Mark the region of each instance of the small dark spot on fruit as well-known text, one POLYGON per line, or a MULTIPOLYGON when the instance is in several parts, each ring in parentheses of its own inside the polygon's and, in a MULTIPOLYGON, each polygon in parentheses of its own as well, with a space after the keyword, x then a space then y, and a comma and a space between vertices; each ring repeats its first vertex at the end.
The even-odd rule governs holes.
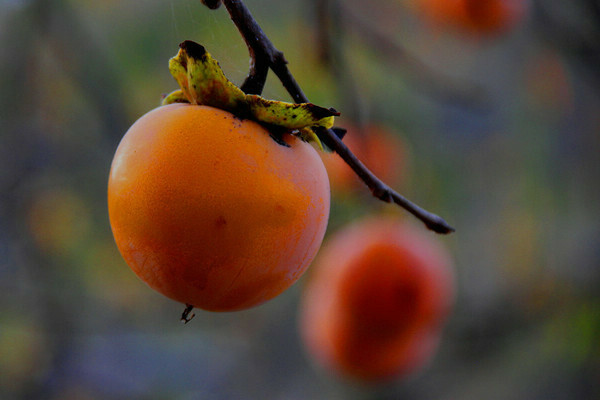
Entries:
POLYGON ((227 222, 224 216, 219 216, 215 221, 215 226, 218 228, 224 228, 227 224, 227 222))

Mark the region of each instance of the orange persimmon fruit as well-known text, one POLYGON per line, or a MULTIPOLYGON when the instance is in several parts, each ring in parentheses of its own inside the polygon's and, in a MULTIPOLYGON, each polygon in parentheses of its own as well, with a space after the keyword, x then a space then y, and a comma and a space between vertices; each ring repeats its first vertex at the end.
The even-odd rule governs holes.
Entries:
POLYGON ((518 21, 522 19, 526 11, 527 5, 527 0, 419 0, 420 5, 425 16, 432 21, 441 25, 453 26, 468 32, 483 34, 490 34, 505 31, 514 26, 518 21))
POLYGON ((422 369, 435 353, 445 321, 453 303, 454 286, 450 258, 445 249, 437 241, 412 226, 382 217, 373 217, 345 228, 334 234, 322 248, 310 271, 302 296, 299 321, 300 332, 308 354, 319 365, 342 376, 368 383, 376 383, 411 374, 422 369))
POLYGON ((258 305, 282 293, 301 276, 313 259, 321 244, 328 221, 330 199, 327 173, 316 150, 309 144, 292 135, 284 134, 281 138, 288 146, 277 143, 261 125, 249 120, 241 120, 230 113, 213 107, 184 104, 170 104, 150 111, 133 124, 119 144, 111 166, 108 189, 109 218, 116 244, 130 268, 151 287, 171 299, 210 311, 234 311, 258 305))

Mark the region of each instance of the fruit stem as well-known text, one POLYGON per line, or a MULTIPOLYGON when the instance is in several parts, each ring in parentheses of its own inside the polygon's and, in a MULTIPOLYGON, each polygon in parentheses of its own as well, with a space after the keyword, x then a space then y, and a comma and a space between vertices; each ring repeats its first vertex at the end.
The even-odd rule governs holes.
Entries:
MULTIPOLYGON (((264 71, 264 64, 268 66, 276 75, 292 98, 297 103, 309 103, 308 99, 287 67, 287 61, 281 51, 277 50, 258 24, 242 0, 221 0, 250 50, 252 70, 248 79, 257 80, 252 85, 263 88, 264 83, 260 80, 267 75, 264 71), (256 72, 258 64, 262 69, 256 72)), ((420 220, 430 229, 437 233, 444 234, 455 232, 453 228, 442 218, 425 210, 404 197, 389 187, 376 176, 353 154, 332 129, 318 128, 317 133, 319 139, 342 158, 371 190, 375 197, 385 202, 393 202, 400 206, 420 220)))
POLYGON ((185 324, 186 324, 190 321, 195 317, 195 313, 192 312, 194 306, 190 304, 186 304, 186 307, 182 313, 180 320, 185 324))
POLYGON ((248 45, 248 47, 251 59, 250 64, 250 70, 248 75, 240 88, 244 93, 249 94, 261 95, 266 81, 269 69, 269 62, 263 57, 256 57, 254 49, 248 45))

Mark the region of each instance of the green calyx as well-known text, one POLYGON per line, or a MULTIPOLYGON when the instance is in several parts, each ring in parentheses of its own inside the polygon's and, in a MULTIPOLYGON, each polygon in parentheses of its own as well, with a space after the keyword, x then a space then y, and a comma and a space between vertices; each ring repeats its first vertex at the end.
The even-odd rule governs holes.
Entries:
POLYGON ((331 128, 334 122, 334 116, 340 115, 337 111, 317 106, 311 103, 301 103, 297 104, 265 99, 257 95, 247 95, 230 81, 225 76, 217 61, 206 51, 204 47, 192 41, 185 41, 180 44, 180 49, 177 55, 169 60, 169 70, 181 88, 169 94, 163 99, 162 104, 185 103, 210 106, 228 111, 241 118, 247 118, 265 124, 282 128, 298 135, 305 141, 314 141, 320 149, 324 149, 315 131, 318 127, 331 128))

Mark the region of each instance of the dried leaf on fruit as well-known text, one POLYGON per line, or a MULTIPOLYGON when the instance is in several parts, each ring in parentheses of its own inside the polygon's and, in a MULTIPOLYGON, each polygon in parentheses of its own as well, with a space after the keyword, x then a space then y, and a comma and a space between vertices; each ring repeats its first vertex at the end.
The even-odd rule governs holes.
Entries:
POLYGON ((169 60, 169 70, 181 88, 164 97, 162 104, 185 103, 210 106, 228 111, 241 118, 251 119, 263 124, 278 126, 296 134, 306 141, 313 141, 322 149, 321 143, 314 129, 318 127, 331 128, 334 122, 334 117, 340 114, 332 108, 325 108, 309 103, 291 103, 264 99, 257 95, 247 95, 225 76, 218 62, 206 50, 203 46, 192 41, 185 41, 180 44, 179 53, 169 60))

